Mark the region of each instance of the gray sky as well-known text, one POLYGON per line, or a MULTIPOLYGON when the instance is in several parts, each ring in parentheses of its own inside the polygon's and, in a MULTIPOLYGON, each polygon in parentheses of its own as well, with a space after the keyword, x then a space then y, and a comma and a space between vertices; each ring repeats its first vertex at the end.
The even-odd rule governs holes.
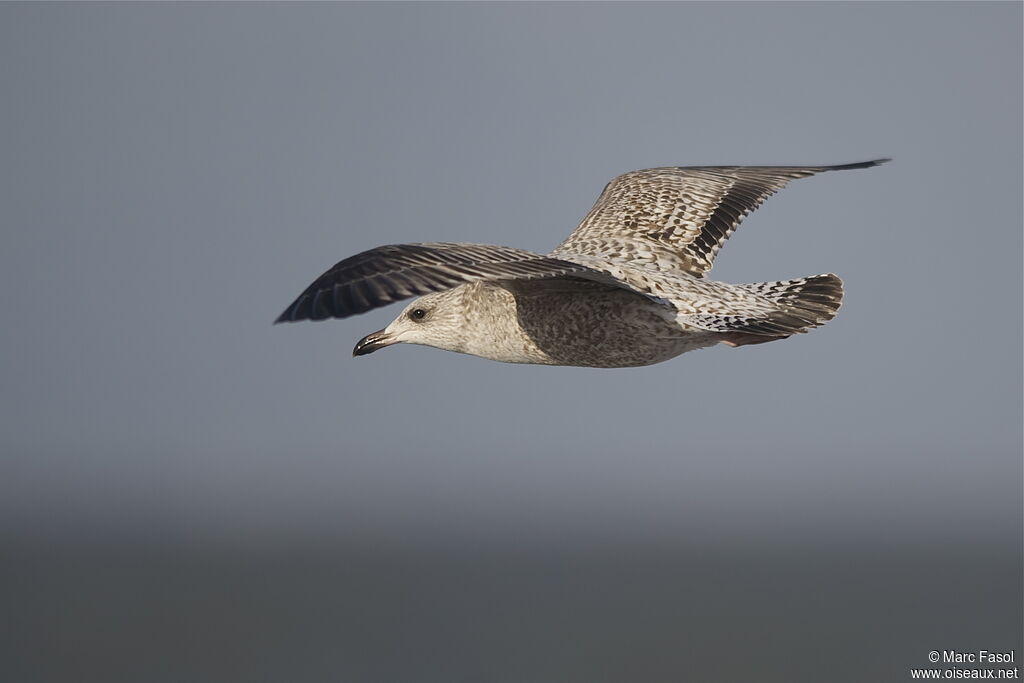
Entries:
POLYGON ((980 534, 1019 539, 1021 490, 1021 4, 259 4, 6 4, 0 5, 0 216, 4 329, 0 339, 0 524, 6 531, 132 524, 175 531, 255 534, 316 529, 407 533, 482 529, 670 531, 718 536, 980 534), (712 277, 740 283, 836 271, 847 282, 847 301, 836 321, 808 335, 765 346, 699 351, 647 369, 609 370, 513 366, 408 345, 352 360, 353 342, 390 321, 399 305, 345 321, 272 327, 270 322, 312 279, 339 259, 384 243, 469 240, 546 251, 568 234, 612 176, 659 165, 843 163, 891 155, 889 166, 798 180, 750 217, 721 253, 712 277))

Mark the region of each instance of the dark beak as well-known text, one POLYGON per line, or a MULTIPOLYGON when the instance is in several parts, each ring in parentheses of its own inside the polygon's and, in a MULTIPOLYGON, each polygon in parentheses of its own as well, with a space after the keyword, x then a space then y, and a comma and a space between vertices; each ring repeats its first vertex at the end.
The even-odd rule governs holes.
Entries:
POLYGON ((385 330, 379 330, 368 335, 360 340, 355 346, 353 350, 353 356, 367 355, 377 350, 395 343, 387 334, 385 330))

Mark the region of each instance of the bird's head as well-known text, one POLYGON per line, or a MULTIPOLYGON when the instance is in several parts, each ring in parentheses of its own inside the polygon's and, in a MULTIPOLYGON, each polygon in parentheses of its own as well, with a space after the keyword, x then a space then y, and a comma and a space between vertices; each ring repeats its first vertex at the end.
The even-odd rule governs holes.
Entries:
POLYGON ((451 351, 462 351, 464 345, 463 332, 465 319, 461 287, 430 294, 415 299, 384 329, 371 333, 359 341, 353 350, 353 356, 366 355, 384 347, 399 343, 419 344, 451 351))

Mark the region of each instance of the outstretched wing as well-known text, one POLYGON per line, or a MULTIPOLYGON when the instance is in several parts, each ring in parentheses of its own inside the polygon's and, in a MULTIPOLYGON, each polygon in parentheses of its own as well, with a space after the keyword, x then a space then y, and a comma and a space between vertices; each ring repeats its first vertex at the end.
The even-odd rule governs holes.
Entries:
POLYGON ((352 256, 338 263, 314 281, 277 319, 275 323, 348 317, 410 297, 448 289, 467 282, 482 280, 525 280, 568 276, 603 281, 611 280, 608 276, 581 265, 511 247, 453 243, 421 243, 383 246, 352 256))
POLYGON ((750 166, 657 168, 630 172, 616 178, 607 185, 591 210, 572 234, 552 252, 553 256, 574 254, 632 261, 662 270, 681 270, 699 278, 712 267, 716 254, 744 217, 792 180, 813 175, 822 171, 868 168, 889 160, 880 160, 833 166, 794 167, 750 166))

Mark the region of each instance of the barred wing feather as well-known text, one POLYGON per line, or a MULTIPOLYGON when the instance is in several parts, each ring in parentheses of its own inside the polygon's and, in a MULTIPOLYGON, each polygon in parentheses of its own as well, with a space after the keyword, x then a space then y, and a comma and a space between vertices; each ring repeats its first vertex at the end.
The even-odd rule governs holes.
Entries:
POLYGON ((746 216, 790 181, 825 171, 868 168, 889 160, 880 159, 846 165, 797 167, 775 166, 670 167, 634 171, 617 177, 607 185, 590 211, 571 235, 552 252, 552 256, 577 254, 643 264, 664 271, 682 271, 699 278, 712 268, 717 252, 746 216))

